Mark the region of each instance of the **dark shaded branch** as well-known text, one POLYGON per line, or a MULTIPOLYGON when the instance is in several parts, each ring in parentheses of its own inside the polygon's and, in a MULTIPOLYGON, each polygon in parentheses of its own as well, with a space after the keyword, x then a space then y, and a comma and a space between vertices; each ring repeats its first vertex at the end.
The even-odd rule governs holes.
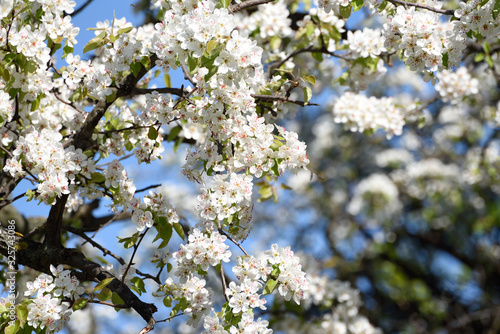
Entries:
POLYGON ((87 0, 83 5, 72 13, 70 15, 73 17, 77 15, 85 9, 93 0, 87 0))
POLYGON ((306 106, 319 106, 319 104, 315 103, 301 101, 290 99, 285 96, 262 95, 261 95, 253 94, 252 97, 259 100, 267 102, 279 101, 292 103, 303 107, 306 106))
POLYGON ((169 88, 165 87, 163 88, 145 88, 147 89, 141 88, 136 88, 132 90, 131 95, 143 95, 154 92, 157 92, 161 94, 172 94, 178 96, 182 96, 184 91, 180 88, 169 88))
POLYGON ((64 210, 68 197, 67 193, 60 197, 52 207, 49 213, 45 229, 45 235, 44 246, 49 247, 62 248, 61 237, 61 231, 63 219, 64 210))
MULTIPOLYGON (((45 245, 26 239, 18 239, 19 243, 24 243, 28 247, 19 247, 16 253, 16 257, 17 263, 45 273, 51 274, 50 269, 50 265, 56 266, 60 264, 67 265, 80 271, 73 271, 73 273, 79 280, 88 281, 99 282, 107 278, 114 278, 107 287, 112 291, 117 293, 122 299, 127 307, 132 308, 149 324, 154 324, 153 314, 157 311, 157 307, 153 304, 146 303, 142 301, 124 284, 123 284, 110 273, 106 271, 98 264, 89 260, 78 250, 65 248, 45 247, 45 245)), ((0 242, 0 253, 7 257, 8 251, 8 247, 4 242, 0 242)))

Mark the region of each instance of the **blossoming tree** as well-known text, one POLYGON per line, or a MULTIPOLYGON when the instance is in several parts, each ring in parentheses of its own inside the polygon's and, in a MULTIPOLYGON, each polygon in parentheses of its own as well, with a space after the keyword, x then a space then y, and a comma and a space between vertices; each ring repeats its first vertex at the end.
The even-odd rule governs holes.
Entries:
MULTIPOLYGON (((408 233, 392 221, 404 213, 414 213, 427 194, 437 202, 451 192, 449 183, 459 179, 460 171, 427 153, 426 159, 415 160, 409 139, 389 143, 386 139, 401 136, 406 122, 410 129, 434 129, 428 117, 431 111, 458 123, 452 112, 433 107, 436 101, 461 109, 473 97, 488 115, 479 118, 489 130, 468 142, 471 149, 481 147, 476 170, 467 165, 471 175, 469 184, 489 192, 486 202, 482 193, 470 199, 478 208, 498 203, 498 188, 488 189, 498 177, 498 152, 492 149, 496 133, 492 109, 498 117, 498 90, 479 97, 479 81, 471 76, 473 67, 482 67, 488 87, 499 84, 499 0, 440 3, 436 1, 309 1, 231 0, 141 1, 136 6, 148 12, 148 23, 135 27, 124 19, 96 23, 95 38, 85 42, 82 56, 74 53, 79 31, 70 21, 92 1, 75 10, 74 0, 13 0, 0 3, 0 106, 1 140, 0 205, 8 225, 7 208, 23 200, 36 201, 51 208, 44 221, 27 221, 25 227, 9 225, 2 232, 3 280, 10 291, 14 285, 26 298, 5 297, 0 303, 0 327, 5 333, 58 332, 73 318, 91 308, 91 304, 120 311, 133 310, 143 318, 140 334, 161 329, 164 322, 179 319, 205 333, 272 333, 272 328, 292 332, 378 333, 383 323, 372 324, 358 309, 361 305, 360 293, 346 274, 345 281, 328 279, 307 257, 274 243, 262 253, 250 254, 244 246, 255 222, 262 220, 265 207, 253 202, 277 197, 276 183, 284 179, 299 186, 312 206, 324 198, 306 190, 302 178, 323 163, 351 166, 352 156, 334 162, 323 152, 345 146, 351 153, 369 151, 374 143, 352 144, 353 138, 377 138, 385 149, 373 160, 381 171, 344 176, 349 185, 340 192, 330 191, 332 200, 320 214, 339 223, 329 227, 331 249, 336 249, 354 227, 370 241, 380 231, 385 236, 372 247, 389 244, 396 233, 408 233), (123 161, 151 164, 181 147, 187 150, 181 170, 186 179, 199 187, 195 205, 174 204, 172 192, 158 186, 138 190, 123 161), (116 245, 97 243, 93 238, 104 226, 119 220, 130 220, 135 230, 118 234, 118 245, 127 250, 128 261, 111 250, 116 245), (399 78, 390 67, 398 67, 417 83, 422 78, 437 90, 437 97, 429 100, 407 97, 412 89, 386 78, 399 78), (286 120, 314 109, 314 117, 303 117, 315 129, 291 131, 286 120), (21 271, 13 280, 8 276, 24 267, 41 273, 20 287, 21 271), (78 239, 121 265, 118 271, 103 257, 74 246, 78 239), (152 244, 156 251, 147 267, 134 266, 152 244), (344 143, 334 144, 333 122, 344 125, 344 143), (101 199, 109 204, 110 216, 94 217, 101 199), (320 92, 339 92, 332 105, 320 101, 320 92), (176 252, 164 251, 174 244, 174 232, 182 241, 176 252), (19 195, 12 195, 23 181, 32 187, 19 195), (186 83, 175 83, 172 73, 181 73, 186 83), (383 173, 382 169, 395 164, 396 173, 383 173), (351 14, 360 28, 349 27, 351 14), (301 138, 309 138, 311 154, 301 138), (401 94, 380 96, 391 89, 401 94), (163 77, 164 86, 158 88, 159 77, 163 77), (318 104, 327 115, 318 115, 318 104), (486 173, 479 167, 488 164, 486 173)), ((447 227, 445 212, 459 207, 462 191, 453 200, 423 217, 436 229, 447 227)), ((485 211, 493 222, 499 214, 485 211)), ((385 262, 380 270, 393 273, 385 262)), ((487 225, 488 234, 497 225, 487 225)))

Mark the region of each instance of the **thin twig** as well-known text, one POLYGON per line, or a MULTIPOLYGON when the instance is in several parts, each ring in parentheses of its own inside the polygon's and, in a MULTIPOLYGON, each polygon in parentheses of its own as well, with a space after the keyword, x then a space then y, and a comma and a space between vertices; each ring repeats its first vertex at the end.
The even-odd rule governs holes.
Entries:
POLYGON ((137 251, 140 245, 146 234, 149 230, 150 228, 148 227, 140 237, 140 238, 137 244, 135 245, 134 246, 134 250, 126 269, 122 277, 122 282, 124 285, 125 278, 133 262, 133 258, 134 258, 137 251))
POLYGON ((245 255, 249 256, 249 255, 241 245, 240 243, 239 243, 235 240, 223 230, 220 227, 218 232, 225 236, 236 245, 240 248, 245 255))
POLYGON ((161 184, 154 184, 156 185, 151 185, 147 187, 137 190, 136 191, 135 193, 143 192, 150 189, 156 188, 161 186, 161 184))
POLYGON ((146 279, 150 279, 154 281, 160 285, 161 285, 161 280, 159 278, 160 274, 163 269, 162 267, 157 275, 158 276, 152 276, 151 274, 140 272, 142 271, 136 270, 136 272, 137 274, 144 277, 146 279))
POLYGON ((126 309, 130 308, 131 306, 124 305, 120 305, 114 304, 107 302, 96 300, 88 300, 88 303, 93 303, 105 305, 110 306, 115 308, 126 309))
POLYGON ((191 76, 188 71, 185 64, 181 64, 181 68, 184 74, 184 78, 190 82, 195 88, 197 84, 196 83, 191 76))
POLYGON ((70 232, 79 236, 84 239, 88 242, 93 246, 98 249, 101 250, 104 255, 104 256, 109 255, 116 259, 121 265, 125 265, 127 263, 120 256, 116 254, 105 248, 89 237, 84 233, 79 231, 76 229, 70 226, 63 226, 63 229, 65 229, 70 232))
POLYGON ((396 5, 400 5, 405 7, 405 8, 409 6, 424 9, 435 12, 440 14, 449 15, 454 15, 455 11, 453 10, 444 10, 436 8, 431 7, 429 6, 416 3, 408 2, 400 0, 387 0, 390 2, 396 5))
POLYGON ((183 315, 185 314, 182 312, 180 313, 179 313, 175 315, 165 319, 156 321, 156 323, 162 322, 166 322, 171 320, 176 317, 183 315))

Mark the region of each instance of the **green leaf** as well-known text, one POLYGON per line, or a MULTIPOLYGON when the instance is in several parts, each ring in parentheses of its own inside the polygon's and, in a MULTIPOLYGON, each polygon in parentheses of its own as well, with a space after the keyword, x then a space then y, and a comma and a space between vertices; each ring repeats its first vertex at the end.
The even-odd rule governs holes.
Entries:
POLYGON ((487 55, 485 59, 490 68, 494 68, 494 62, 490 55, 487 55))
POLYGON ((5 54, 4 61, 6 65, 10 65, 11 62, 12 64, 12 61, 16 58, 17 54, 15 53, 10 53, 6 55, 5 54))
POLYGON ((111 299, 112 295, 112 291, 108 288, 106 287, 101 290, 101 293, 97 294, 97 298, 101 301, 105 301, 111 299))
POLYGON ((171 307, 172 303, 172 298, 170 296, 166 296, 165 298, 164 296, 163 303, 167 308, 171 307))
POLYGON ((277 159, 274 159, 275 163, 274 164, 272 168, 271 166, 271 171, 275 174, 273 175, 280 176, 279 169, 279 165, 277 159))
POLYGON ((271 186, 269 184, 265 184, 265 185, 260 187, 259 192, 259 194, 262 196, 257 200, 260 202, 270 199, 273 195, 273 191, 271 186))
POLYGON ((231 2, 231 0, 221 0, 222 2, 223 8, 228 8, 231 2))
POLYGON ((178 125, 176 127, 172 128, 172 129, 167 138, 168 141, 172 141, 178 137, 178 135, 182 129, 182 127, 178 125))
POLYGON ((267 295, 272 293, 276 287, 277 285, 277 281, 273 279, 269 279, 265 286, 263 290, 263 295, 267 295))
POLYGON ((485 58, 485 54, 483 53, 479 53, 475 55, 474 60, 476 62, 480 62, 484 60, 485 58))
POLYGON ((26 62, 26 66, 25 69, 27 72, 28 73, 32 73, 36 72, 37 68, 37 66, 35 62, 31 60, 30 60, 26 62))
POLYGON ((164 79, 165 87, 170 88, 171 86, 171 78, 169 74, 167 73, 164 75, 164 79))
POLYGON ((156 140, 158 136, 158 132, 154 126, 152 126, 149 128, 148 137, 151 140, 156 140))
POLYGON ((323 59, 323 54, 320 52, 313 52, 312 55, 312 57, 318 61, 322 61, 323 59))
POLYGON ((106 179, 101 173, 95 172, 91 174, 91 182, 94 183, 102 183, 106 181, 106 179))
POLYGON ((195 58, 191 56, 188 56, 187 63, 190 74, 191 73, 195 70, 198 64, 198 62, 199 58, 195 58))
POLYGON ((156 224, 155 227, 158 231, 158 235, 155 239, 155 242, 159 236, 163 241, 160 246, 159 248, 163 248, 168 245, 168 243, 172 235, 173 229, 172 225, 167 221, 166 217, 157 217, 157 219, 155 219, 156 224))
POLYGON ((139 293, 140 296, 141 294, 146 292, 145 287, 144 281, 141 278, 137 277, 133 277, 131 280, 132 285, 133 283, 133 289, 135 286, 135 289, 134 290, 139 293))
POLYGON ((483 48, 485 51, 485 53, 490 54, 491 52, 491 48, 489 44, 490 43, 484 42, 483 44, 483 48))
POLYGON ((214 40, 210 40, 207 44, 205 51, 208 59, 209 58, 213 55, 212 54, 216 49, 218 45, 218 42, 214 40))
POLYGON ((13 334, 17 333, 17 332, 19 328, 20 324, 19 320, 16 320, 13 324, 9 324, 5 329, 5 334, 13 334))
POLYGON ((305 87, 303 88, 304 96, 304 102, 308 103, 312 97, 312 91, 309 87, 305 87))
POLYGON ((122 35, 122 34, 130 32, 132 30, 133 30, 134 27, 128 27, 120 29, 119 29, 117 33, 117 36, 122 35))
POLYGON ((116 91, 114 90, 112 90, 112 93, 106 96, 106 101, 109 103, 111 103, 115 101, 116 97, 116 91))
POLYGON ((493 18, 496 20, 498 16, 498 15, 500 12, 500 0, 496 0, 495 3, 494 7, 492 11, 493 18))
POLYGON ((270 45, 272 50, 278 50, 280 47, 282 40, 278 35, 274 35, 276 36, 271 37, 270 41, 270 45))
POLYGON ((28 197, 27 201, 29 201, 33 200, 34 196, 35 198, 36 193, 30 189, 29 188, 26 192, 26 196, 28 197))
POLYGON ((115 277, 111 277, 103 280, 96 285, 93 290, 95 292, 100 290, 104 288, 111 283, 111 282, 114 278, 115 277))
POLYGON ((88 300, 89 299, 85 298, 81 297, 82 298, 79 298, 74 302, 72 307, 74 311, 81 309, 87 304, 88 300))
POLYGON ((309 75, 301 77, 307 82, 313 85, 316 83, 316 79, 315 76, 311 75, 309 75))
POLYGON ((106 34, 106 32, 104 31, 97 36, 89 41, 85 46, 83 50, 84 53, 86 53, 97 48, 102 46, 106 44, 107 41, 105 40, 106 34))
POLYGON ((10 73, 8 69, 7 68, 3 68, 5 69, 2 69, 2 71, 1 75, 5 82, 8 83, 10 80, 10 73))
POLYGON ((344 7, 345 6, 339 6, 339 11, 342 17, 342 18, 347 19, 350 17, 352 9, 352 7, 349 3, 349 5, 344 7))
POLYGON ((130 64, 130 68, 134 76, 137 78, 138 75, 142 67, 141 63, 139 62, 133 62, 130 64))
POLYGON ((18 319, 24 322, 28 321, 27 320, 28 314, 28 309, 26 305, 19 305, 16 310, 16 314, 18 319))
POLYGON ((354 0, 350 2, 352 3, 351 4, 353 8, 354 13, 355 12, 358 11, 362 8, 363 4, 363 0, 354 0))
POLYGON ((182 238, 181 239, 185 240, 185 236, 183 228, 181 224, 179 223, 175 223, 174 222, 173 227, 178 235, 182 238))
POLYGON ((111 299, 113 304, 118 305, 123 305, 124 303, 123 299, 115 292, 113 292, 111 299))
POLYGON ((379 13, 383 11, 387 6, 388 5, 388 1, 387 0, 383 0, 379 6, 378 6, 377 10, 379 13))
POLYGON ((73 53, 74 49, 74 47, 67 45, 63 48, 63 54, 62 59, 66 58, 69 54, 73 53))

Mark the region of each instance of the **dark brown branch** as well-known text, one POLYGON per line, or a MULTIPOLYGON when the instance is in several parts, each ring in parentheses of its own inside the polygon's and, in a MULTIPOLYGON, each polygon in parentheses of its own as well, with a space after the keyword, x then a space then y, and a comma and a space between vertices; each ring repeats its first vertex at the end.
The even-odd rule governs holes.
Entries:
POLYGON ((231 13, 233 13, 252 7, 272 2, 275 0, 248 0, 235 5, 230 5, 227 10, 231 13))
MULTIPOLYGON (((98 123, 104 115, 108 107, 112 105, 117 98, 124 96, 128 96, 135 89, 137 82, 150 70, 142 65, 137 76, 132 73, 127 76, 117 85, 120 88, 113 88, 114 98, 106 98, 99 100, 94 108, 89 114, 81 128, 73 137, 73 141, 75 148, 84 151, 93 146, 92 135, 98 123)), ((62 226, 64 209, 68 198, 67 194, 60 196, 50 210, 45 231, 44 247, 50 247, 61 248, 61 230, 62 226)), ((154 64, 157 58, 156 56, 151 56, 150 63, 154 64)))
POLYGON ((62 248, 61 237, 61 231, 63 219, 64 208, 68 198, 68 194, 65 194, 60 197, 52 207, 49 213, 45 229, 45 235, 44 246, 47 247, 62 248))
MULTIPOLYGON (((38 271, 50 274, 50 265, 56 266, 60 264, 64 264, 79 270, 72 273, 80 280, 99 282, 107 278, 114 278, 107 287, 112 291, 117 293, 122 299, 127 307, 133 308, 148 324, 154 324, 153 314, 157 311, 157 307, 153 304, 146 303, 142 301, 124 284, 123 284, 110 273, 106 271, 98 264, 89 260, 78 249, 56 248, 32 241, 28 239, 19 239, 28 246, 17 249, 16 258, 19 264, 29 267, 38 271)), ((7 256, 8 252, 8 247, 4 242, 0 242, 0 253, 7 256)))

